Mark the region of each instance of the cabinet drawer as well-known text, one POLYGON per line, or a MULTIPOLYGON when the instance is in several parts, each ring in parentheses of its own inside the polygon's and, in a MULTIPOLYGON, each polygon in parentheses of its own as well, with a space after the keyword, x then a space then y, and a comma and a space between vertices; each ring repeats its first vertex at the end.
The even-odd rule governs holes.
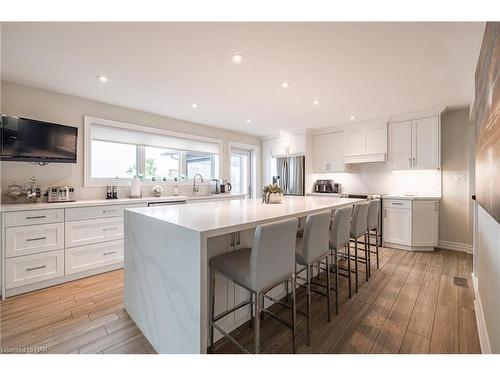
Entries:
POLYGON ((64 222, 64 209, 48 209, 46 210, 35 210, 25 211, 11 212, 7 212, 5 216, 6 219, 5 226, 8 227, 37 224, 43 224, 59 222, 64 222))
POLYGON ((66 209, 66 221, 84 220, 91 219, 95 219, 111 217, 123 217, 123 209, 132 208, 144 207, 147 205, 145 203, 143 204, 112 205, 106 206, 98 206, 88 207, 70 208, 66 209))
POLYGON ((8 289, 59 277, 64 276, 64 250, 58 250, 56 251, 46 252, 38 254, 29 255, 7 259, 6 262, 6 288, 8 289))
POLYGON ((54 223, 48 224, 30 226, 26 226, 6 228, 6 256, 7 258, 61 249, 64 247, 64 223, 54 223))
POLYGON ((412 201, 410 200, 402 200, 390 199, 386 199, 388 200, 383 200, 383 204, 384 208, 398 208, 411 209, 412 207, 412 201))
POLYGON ((77 248, 66 249, 65 254, 65 271, 67 275, 80 272, 116 263, 123 262, 124 244, 122 240, 96 244, 77 247, 77 248))
POLYGON ((74 221, 65 223, 65 248, 73 247, 92 244, 107 241, 123 239, 123 217, 115 217, 115 218, 84 220, 74 221))

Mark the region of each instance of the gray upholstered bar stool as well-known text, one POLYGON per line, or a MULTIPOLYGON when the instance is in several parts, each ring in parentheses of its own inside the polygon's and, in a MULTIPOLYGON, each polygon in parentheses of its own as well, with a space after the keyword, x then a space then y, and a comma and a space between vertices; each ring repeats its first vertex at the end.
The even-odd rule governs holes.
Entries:
POLYGON ((330 247, 332 258, 332 267, 331 271, 335 274, 335 288, 334 288, 336 295, 335 304, 336 312, 338 315, 338 275, 348 277, 349 287, 349 298, 351 298, 351 263, 350 246, 349 242, 350 238, 351 216, 352 212, 352 206, 349 206, 341 208, 335 210, 330 232, 330 247), (341 256, 345 257, 348 261, 347 269, 343 268, 341 269, 348 272, 346 274, 340 274, 339 272, 340 268, 338 263, 339 255, 339 249, 341 252, 341 256))
POLYGON ((266 292, 281 284, 291 282, 291 306, 292 324, 279 319, 278 320, 292 330, 293 352, 296 352, 295 335, 295 323, 296 319, 295 300, 295 247, 298 219, 292 218, 276 222, 257 226, 253 240, 252 248, 242 249, 216 256, 210 259, 209 338, 209 351, 212 351, 214 327, 241 350, 248 353, 249 351, 245 348, 219 326, 216 322, 231 313, 252 303, 255 311, 254 318, 254 338, 255 344, 254 351, 257 355, 260 351, 260 313, 264 308, 262 300, 266 292), (250 292, 250 299, 226 311, 215 316, 215 272, 219 273, 250 292))
POLYGON ((355 274, 355 289, 358 293, 358 263, 360 262, 365 264, 366 274, 366 281, 368 281, 369 275, 369 262, 370 258, 368 254, 368 248, 366 239, 367 229, 368 212, 369 202, 362 202, 354 205, 352 216, 350 234, 351 242, 354 242, 354 246, 355 274), (365 257, 358 257, 358 240, 362 235, 364 239, 364 247, 365 257))
MULTIPOLYGON (((379 199, 376 199, 369 201, 368 218, 367 218, 368 244, 369 254, 376 254, 376 261, 377 269, 379 269, 379 252, 378 237, 380 232, 379 223, 379 219, 380 205, 381 201, 379 199), (371 236, 375 236, 375 246, 376 250, 374 251, 371 250, 371 236)), ((370 271, 371 274, 371 268, 370 271)))
POLYGON ((307 279, 299 278, 305 282, 305 285, 300 285, 306 288, 307 308, 306 314, 307 324, 307 345, 311 346, 311 330, 310 326, 311 320, 311 291, 325 296, 327 300, 327 309, 328 321, 331 321, 331 297, 330 272, 326 272, 327 281, 326 286, 318 283, 313 284, 325 288, 325 292, 311 287, 313 266, 325 260, 327 268, 330 263, 329 236, 331 217, 331 210, 308 215, 306 219, 303 236, 297 238, 295 259, 298 266, 303 268, 297 271, 297 275, 305 270, 307 279))

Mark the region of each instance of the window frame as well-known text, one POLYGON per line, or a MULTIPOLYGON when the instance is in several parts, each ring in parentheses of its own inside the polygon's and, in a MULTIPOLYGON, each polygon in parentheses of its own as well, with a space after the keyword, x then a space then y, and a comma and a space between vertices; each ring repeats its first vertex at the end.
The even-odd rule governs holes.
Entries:
MULTIPOLYGON (((103 187, 111 185, 120 186, 129 186, 131 180, 133 176, 130 178, 92 178, 91 173, 91 155, 92 133, 92 125, 104 126, 149 133, 177 138, 182 138, 215 144, 218 146, 219 168, 219 172, 223 163, 223 139, 195 135, 152 127, 117 121, 97 118, 84 115, 84 187, 103 187)), ((178 184, 182 181, 165 180, 167 181, 159 180, 153 181, 149 179, 143 181, 143 185, 153 185, 159 183, 167 183, 178 184)), ((138 145, 136 158, 137 172, 140 173, 139 168, 140 149, 142 145, 138 145)), ((185 166, 181 163, 181 170, 185 166)), ((186 179, 187 183, 193 179, 186 179)), ((146 157, 143 152, 141 157, 146 157)), ((214 172, 217 173, 217 167, 214 172)))

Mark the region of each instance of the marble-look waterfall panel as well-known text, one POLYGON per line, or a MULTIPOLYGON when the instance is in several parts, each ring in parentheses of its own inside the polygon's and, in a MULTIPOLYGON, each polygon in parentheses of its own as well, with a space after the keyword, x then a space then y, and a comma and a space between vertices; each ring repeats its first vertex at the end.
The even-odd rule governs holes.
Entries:
POLYGON ((200 314, 201 310, 200 287, 200 235, 192 230, 156 220, 134 212, 126 210, 125 215, 125 307, 128 313, 154 347, 158 353, 200 353, 200 314))

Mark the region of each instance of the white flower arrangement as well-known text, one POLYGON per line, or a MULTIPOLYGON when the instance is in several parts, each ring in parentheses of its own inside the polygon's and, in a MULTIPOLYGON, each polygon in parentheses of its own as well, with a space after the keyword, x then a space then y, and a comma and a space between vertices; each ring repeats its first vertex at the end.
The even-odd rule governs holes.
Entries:
POLYGON ((162 193, 164 189, 163 187, 159 185, 156 185, 152 187, 152 192, 153 190, 154 195, 158 197, 161 196, 162 193))

